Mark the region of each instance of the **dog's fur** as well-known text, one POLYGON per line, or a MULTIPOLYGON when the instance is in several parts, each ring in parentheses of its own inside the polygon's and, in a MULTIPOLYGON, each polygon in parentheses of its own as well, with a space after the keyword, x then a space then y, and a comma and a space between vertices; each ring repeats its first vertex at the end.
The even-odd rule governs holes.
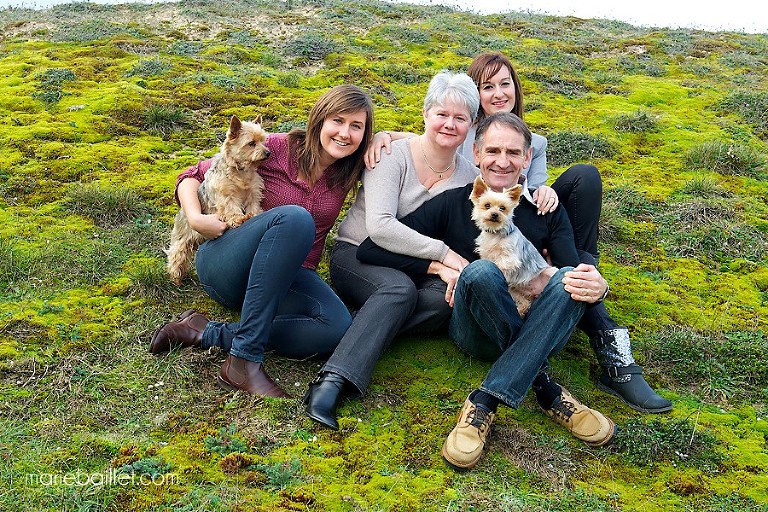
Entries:
MULTIPOLYGON (((266 137, 266 133, 257 122, 241 122, 237 116, 233 116, 225 139, 218 154, 214 156, 211 166, 198 190, 198 195, 203 213, 214 213, 231 228, 236 228, 248 219, 262 212, 261 205, 264 183, 257 171, 258 166, 269 157, 270 153, 264 144, 266 137)), ((171 247, 166 251, 168 258, 167 270, 173 282, 179 285, 189 271, 195 250, 205 240, 203 236, 191 228, 182 208, 176 216, 171 236, 171 247)))
POLYGON ((489 188, 479 175, 475 180, 470 198, 473 204, 472 219, 482 232, 476 239, 476 251, 481 257, 496 264, 502 272, 508 284, 509 291, 517 306, 518 311, 522 317, 527 313, 533 300, 538 297, 557 269, 549 265, 532 244, 513 223, 514 209, 519 203, 522 192, 522 186, 518 184, 501 192, 495 192, 489 188))

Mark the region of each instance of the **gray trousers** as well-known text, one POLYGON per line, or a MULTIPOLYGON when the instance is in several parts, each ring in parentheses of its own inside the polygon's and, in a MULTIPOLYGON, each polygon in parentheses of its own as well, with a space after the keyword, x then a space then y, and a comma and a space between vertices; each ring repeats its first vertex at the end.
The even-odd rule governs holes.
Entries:
POLYGON ((336 241, 331 255, 330 276, 334 288, 342 299, 354 312, 352 323, 321 371, 330 371, 341 375, 353 384, 359 393, 363 394, 368 385, 376 363, 397 334, 422 334, 436 331, 446 326, 452 310, 445 301, 446 285, 438 276, 429 276, 415 280, 399 270, 361 263, 356 257, 357 245, 336 241))

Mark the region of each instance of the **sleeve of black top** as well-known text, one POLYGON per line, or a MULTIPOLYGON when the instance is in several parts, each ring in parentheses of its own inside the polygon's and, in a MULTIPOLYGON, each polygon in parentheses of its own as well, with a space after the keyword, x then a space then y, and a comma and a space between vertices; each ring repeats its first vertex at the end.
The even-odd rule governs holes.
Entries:
POLYGON ((566 212, 564 208, 561 207, 547 216, 549 235, 549 243, 548 252, 551 258, 553 265, 557 267, 571 266, 576 267, 580 262, 579 254, 576 249, 572 228, 566 212))
MULTIPOLYGON (((448 191, 436 196, 423 204, 414 211, 400 219, 401 223, 424 235, 437 239, 442 239, 445 229, 447 199, 450 195, 448 191)), ((403 255, 382 249, 368 237, 357 249, 357 259, 365 263, 394 268, 413 275, 426 274, 431 263, 430 260, 403 255)))
POLYGON ((395 253, 384 249, 374 243, 370 238, 366 238, 359 246, 357 252, 357 256, 358 260, 364 263, 397 269, 409 274, 414 275, 426 274, 431 261, 395 253))

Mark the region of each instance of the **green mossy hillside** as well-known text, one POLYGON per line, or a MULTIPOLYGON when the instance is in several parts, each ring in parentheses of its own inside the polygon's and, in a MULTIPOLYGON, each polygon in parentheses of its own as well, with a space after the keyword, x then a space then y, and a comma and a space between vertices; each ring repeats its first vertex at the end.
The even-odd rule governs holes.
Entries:
MULTIPOLYGON (((227 511, 232 510, 423 511, 768 511, 768 42, 767 35, 641 28, 626 23, 514 13, 481 16, 444 7, 361 1, 195 0, 176 3, 108 5, 77 3, 42 10, 0 9, 0 369, 0 511, 227 511), (153 330, 188 307, 220 320, 238 319, 206 296, 193 276, 177 288, 164 274, 165 254, 176 205, 172 195, 178 171, 216 152, 231 116, 262 119, 267 130, 280 133, 302 125, 313 102, 331 86, 352 81, 369 92, 375 104, 376 130, 420 131, 422 99, 430 77, 444 68, 463 72, 476 54, 492 49, 507 53, 522 77, 528 125, 549 139, 550 183, 572 163, 594 163, 604 179, 599 268, 612 287, 607 306, 618 322, 630 328, 635 355, 653 386, 675 403, 673 412, 659 417, 640 415, 595 387, 600 370, 585 336, 578 331, 552 365, 553 374, 579 398, 613 418, 622 427, 613 446, 590 450, 548 419, 529 396, 518 410, 500 409, 483 461, 471 472, 455 473, 440 459, 441 446, 468 391, 477 386, 490 365, 467 358, 445 336, 397 339, 378 365, 367 395, 341 404, 339 433, 322 429, 305 417, 299 400, 261 399, 221 391, 214 383, 223 354, 215 350, 178 352, 156 358, 146 351, 153 330)), ((321 363, 269 357, 269 372, 299 398, 321 363)), ((327 279, 327 254, 318 271, 327 279)))

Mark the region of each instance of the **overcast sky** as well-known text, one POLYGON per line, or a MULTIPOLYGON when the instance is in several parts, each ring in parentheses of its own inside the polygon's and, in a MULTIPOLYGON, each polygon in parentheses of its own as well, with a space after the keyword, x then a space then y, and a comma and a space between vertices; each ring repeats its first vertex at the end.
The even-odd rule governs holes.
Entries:
MULTIPOLYGON (((639 1, 617 0, 417 0, 393 0, 422 4, 443 4, 483 14, 511 11, 527 11, 564 16, 569 15, 584 18, 601 18, 614 19, 640 26, 697 28, 707 30, 725 30, 754 33, 768 33, 768 3, 764 0, 735 0, 723 1, 701 0, 645 0, 639 1)), ((67 3, 72 0, 0 0, 0 7, 16 6, 42 8, 57 4, 67 3)), ((152 0, 93 0, 97 3, 119 3, 128 1, 148 3, 152 0)))
POLYGON ((768 33, 768 3, 764 0, 731 0, 727 1, 697 0, 646 0, 638 1, 616 0, 440 0, 394 0, 422 4, 444 4, 484 14, 512 11, 526 11, 564 16, 568 15, 584 18, 605 18, 628 22, 634 25, 678 28, 682 27, 709 30, 728 30, 753 33, 768 33))

